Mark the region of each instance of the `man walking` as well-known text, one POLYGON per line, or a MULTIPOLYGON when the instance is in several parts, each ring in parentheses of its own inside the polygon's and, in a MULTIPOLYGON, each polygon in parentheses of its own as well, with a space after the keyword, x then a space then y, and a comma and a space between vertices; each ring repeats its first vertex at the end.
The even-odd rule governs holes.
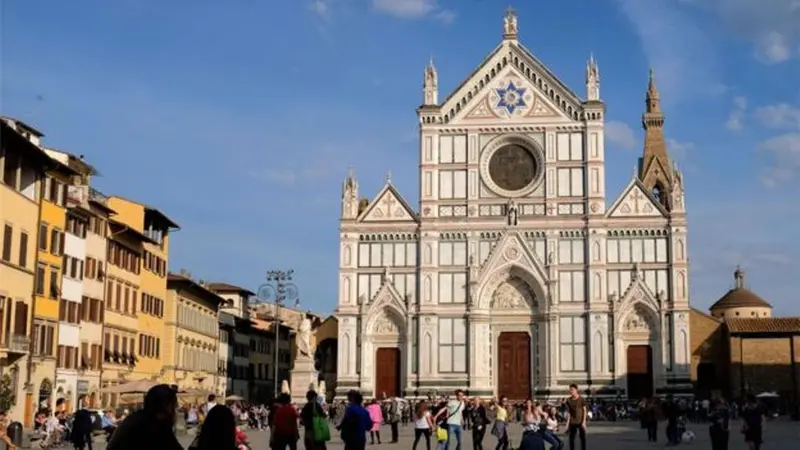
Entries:
POLYGON ((445 449, 449 450, 451 438, 455 438, 456 442, 456 446, 455 450, 461 450, 462 436, 462 425, 463 413, 465 408, 464 401, 464 391, 458 388, 455 392, 455 397, 448 402, 445 408, 441 408, 434 417, 433 422, 436 423, 440 416, 445 416, 445 420, 448 430, 447 443, 445 449))
POLYGON ((580 446, 581 450, 586 450, 586 432, 588 413, 588 406, 585 399, 580 395, 577 384, 570 384, 569 389, 570 397, 566 400, 567 412, 569 417, 568 422, 569 444, 571 450, 575 450, 575 438, 577 433, 580 439, 580 446))

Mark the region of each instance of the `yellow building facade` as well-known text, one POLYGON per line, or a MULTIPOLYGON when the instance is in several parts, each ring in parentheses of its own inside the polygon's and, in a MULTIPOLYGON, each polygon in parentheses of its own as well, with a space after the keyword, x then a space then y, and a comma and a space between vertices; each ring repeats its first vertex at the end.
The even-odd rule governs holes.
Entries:
POLYGON ((164 312, 167 295, 167 273, 169 249, 169 235, 172 230, 178 229, 178 225, 157 209, 116 195, 109 198, 108 206, 116 212, 115 221, 144 236, 142 243, 141 264, 137 321, 138 337, 137 335, 136 374, 142 378, 161 379, 164 374, 164 365, 162 343, 162 338, 165 334, 164 312))
POLYGON ((165 329, 163 350, 164 372, 163 382, 179 385, 181 389, 191 392, 225 394, 217 392, 218 378, 218 355, 219 335, 218 314, 220 306, 225 300, 202 284, 193 280, 188 275, 169 274, 167 281, 168 291, 164 317, 165 329))
POLYGON ((0 375, 10 390, 12 397, 10 404, 1 406, 7 408, 11 420, 30 423, 27 412, 33 408, 33 392, 29 383, 30 379, 31 324, 33 311, 33 296, 37 262, 36 257, 43 181, 46 169, 55 165, 37 145, 42 134, 23 123, 10 119, 0 118, 2 141, 0 148, 0 375))
MULTIPOLYGON (((137 306, 140 295, 140 280, 144 235, 110 218, 108 222, 106 261, 103 332, 103 361, 101 379, 101 387, 105 388, 132 380, 146 378, 136 368, 137 362, 136 343, 139 335, 138 312, 137 306)), ((115 405, 117 401, 115 395, 102 394, 102 406, 115 405)))
POLYGON ((55 379, 58 364, 70 358, 77 359, 77 354, 63 355, 59 350, 59 324, 61 317, 63 266, 66 240, 67 194, 68 188, 74 177, 80 174, 73 169, 51 158, 56 164, 47 171, 43 181, 36 257, 32 335, 32 354, 30 360, 31 407, 26 413, 26 425, 38 408, 44 406, 52 408, 56 406, 54 394, 56 386, 55 379))

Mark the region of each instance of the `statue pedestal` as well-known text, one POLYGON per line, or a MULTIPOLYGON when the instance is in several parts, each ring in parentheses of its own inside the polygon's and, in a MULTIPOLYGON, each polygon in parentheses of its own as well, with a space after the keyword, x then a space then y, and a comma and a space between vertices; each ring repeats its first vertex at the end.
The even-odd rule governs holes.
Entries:
POLYGON ((318 372, 315 368, 315 364, 313 359, 308 357, 298 356, 295 360, 294 365, 290 373, 290 381, 292 402, 298 405, 304 405, 306 402, 306 395, 309 390, 316 388, 318 380, 318 372))

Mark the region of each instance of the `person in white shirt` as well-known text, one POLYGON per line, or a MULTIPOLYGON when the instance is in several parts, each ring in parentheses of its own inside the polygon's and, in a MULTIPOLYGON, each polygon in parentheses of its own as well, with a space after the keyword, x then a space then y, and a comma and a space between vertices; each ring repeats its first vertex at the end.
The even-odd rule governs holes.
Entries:
POLYGON ((216 400, 216 395, 214 394, 209 394, 208 397, 208 401, 205 407, 205 415, 209 415, 208 414, 211 410, 211 409, 217 405, 216 400))

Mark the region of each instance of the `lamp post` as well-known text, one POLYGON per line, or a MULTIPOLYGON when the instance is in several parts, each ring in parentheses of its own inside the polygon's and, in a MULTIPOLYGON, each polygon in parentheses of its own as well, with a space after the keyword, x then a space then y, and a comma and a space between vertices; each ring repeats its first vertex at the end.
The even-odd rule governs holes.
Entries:
POLYGON ((267 283, 260 286, 257 292, 257 303, 264 303, 270 302, 275 304, 275 316, 274 320, 275 330, 274 371, 274 397, 277 398, 279 390, 279 363, 280 323, 280 308, 284 306, 286 301, 295 301, 295 305, 299 305, 298 290, 296 286, 292 281, 294 272, 293 268, 286 270, 269 270, 267 273, 267 283))

